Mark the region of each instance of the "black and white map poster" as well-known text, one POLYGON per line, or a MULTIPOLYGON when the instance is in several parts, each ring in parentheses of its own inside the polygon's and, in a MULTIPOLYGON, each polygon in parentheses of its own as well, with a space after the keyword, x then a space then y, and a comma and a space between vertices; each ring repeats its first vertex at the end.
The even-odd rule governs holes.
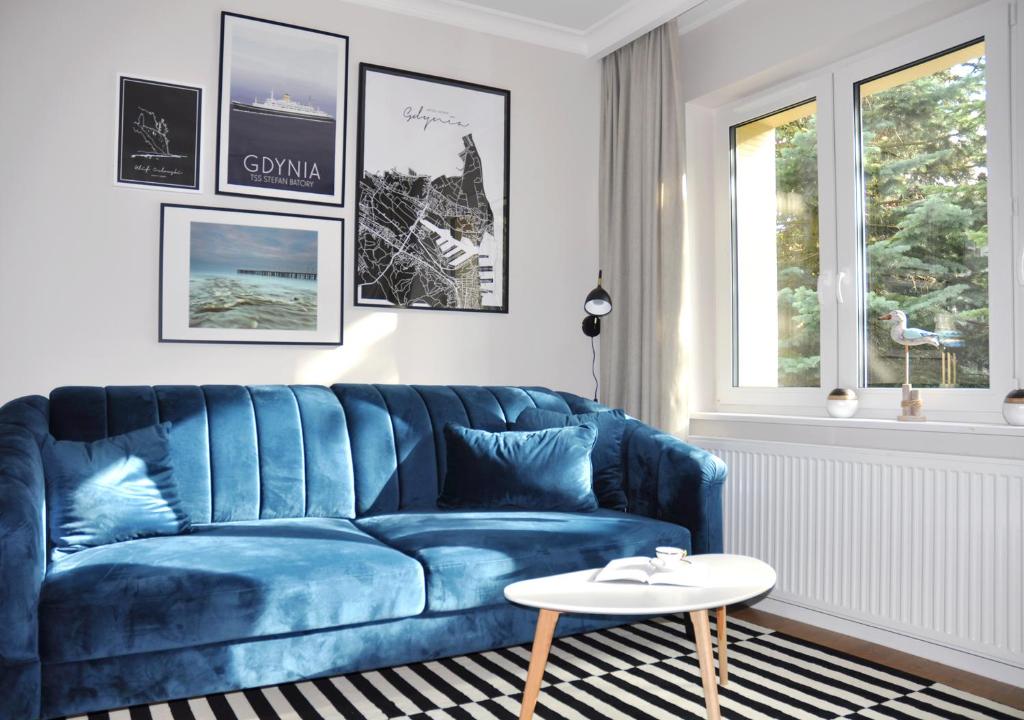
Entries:
POLYGON ((496 312, 508 312, 509 91, 377 66, 360 64, 360 111, 355 266, 355 305, 424 309, 496 312))
POLYGON ((222 16, 221 69, 218 123, 217 193, 341 206, 344 198, 344 173, 348 64, 348 40, 346 36, 224 12, 222 16))
POLYGON ((200 189, 199 169, 202 92, 200 88, 123 76, 119 76, 117 184, 195 191, 200 189))

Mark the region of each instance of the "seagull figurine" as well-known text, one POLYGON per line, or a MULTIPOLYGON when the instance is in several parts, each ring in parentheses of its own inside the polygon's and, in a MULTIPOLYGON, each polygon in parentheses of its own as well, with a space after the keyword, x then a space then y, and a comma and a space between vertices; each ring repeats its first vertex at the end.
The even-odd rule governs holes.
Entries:
POLYGON ((879 318, 883 321, 891 322, 890 334, 892 339, 897 343, 906 346, 931 345, 935 347, 940 347, 940 337, 937 333, 916 328, 907 328, 907 315, 901 310, 895 309, 879 318))
POLYGON ((937 348, 941 346, 940 336, 936 333, 917 328, 907 328, 907 315, 902 310, 896 309, 880 317, 879 319, 891 323, 890 334, 893 341, 903 346, 905 351, 905 385, 909 387, 910 383, 910 369, 909 350, 910 346, 929 345, 937 348))

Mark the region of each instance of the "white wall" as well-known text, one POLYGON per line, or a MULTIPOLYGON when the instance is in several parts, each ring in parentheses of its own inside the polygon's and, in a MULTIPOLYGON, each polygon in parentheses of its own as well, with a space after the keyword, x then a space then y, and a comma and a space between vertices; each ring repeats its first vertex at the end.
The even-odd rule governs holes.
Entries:
POLYGON ((66 384, 357 382, 537 384, 590 393, 590 347, 580 328, 582 298, 593 285, 597 267, 597 182, 599 61, 332 0, 222 0, 88 0, 4 0, 0 6, 0 200, 0 401, 66 384), (511 89, 510 312, 507 316, 465 313, 371 310, 350 305, 359 61, 382 64, 511 89), (338 348, 169 344, 157 343, 159 208, 161 201, 337 216, 346 220, 345 344, 338 348), (347 197, 344 210, 213 194, 220 13, 223 9, 351 36, 347 197), (205 86, 203 195, 114 187, 115 77, 118 72, 205 86))
POLYGON ((681 40, 682 92, 684 102, 698 101, 704 105, 720 104, 741 93, 749 92, 785 78, 806 73, 816 67, 854 54, 980 3, 985 0, 777 0, 744 0, 730 10, 686 33, 681 40))

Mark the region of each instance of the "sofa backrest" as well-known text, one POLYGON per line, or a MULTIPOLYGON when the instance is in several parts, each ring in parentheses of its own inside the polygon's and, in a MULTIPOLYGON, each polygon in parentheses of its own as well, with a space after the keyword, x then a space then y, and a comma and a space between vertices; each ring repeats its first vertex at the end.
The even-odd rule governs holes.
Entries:
POLYGON ((170 443, 181 500, 194 523, 293 517, 350 517, 434 506, 445 472, 444 426, 450 422, 493 431, 504 430, 526 407, 541 407, 566 412, 582 412, 595 408, 594 403, 574 395, 540 388, 342 384, 331 386, 155 386, 63 387, 50 393, 50 432, 58 439, 90 441, 170 420, 170 443))

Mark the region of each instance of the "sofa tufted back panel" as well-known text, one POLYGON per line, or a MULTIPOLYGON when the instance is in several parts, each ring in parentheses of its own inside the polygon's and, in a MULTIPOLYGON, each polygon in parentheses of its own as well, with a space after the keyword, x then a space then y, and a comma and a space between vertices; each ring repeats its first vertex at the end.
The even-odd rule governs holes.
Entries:
POLYGON ((295 517, 350 517, 435 506, 446 468, 443 427, 450 422, 493 431, 503 430, 526 407, 540 407, 565 412, 581 412, 591 409, 589 400, 540 388, 339 384, 329 388, 318 386, 158 386, 68 387, 55 389, 50 395, 50 432, 58 439, 92 441, 165 421, 171 421, 170 445, 179 489, 186 511, 196 523, 295 517))

